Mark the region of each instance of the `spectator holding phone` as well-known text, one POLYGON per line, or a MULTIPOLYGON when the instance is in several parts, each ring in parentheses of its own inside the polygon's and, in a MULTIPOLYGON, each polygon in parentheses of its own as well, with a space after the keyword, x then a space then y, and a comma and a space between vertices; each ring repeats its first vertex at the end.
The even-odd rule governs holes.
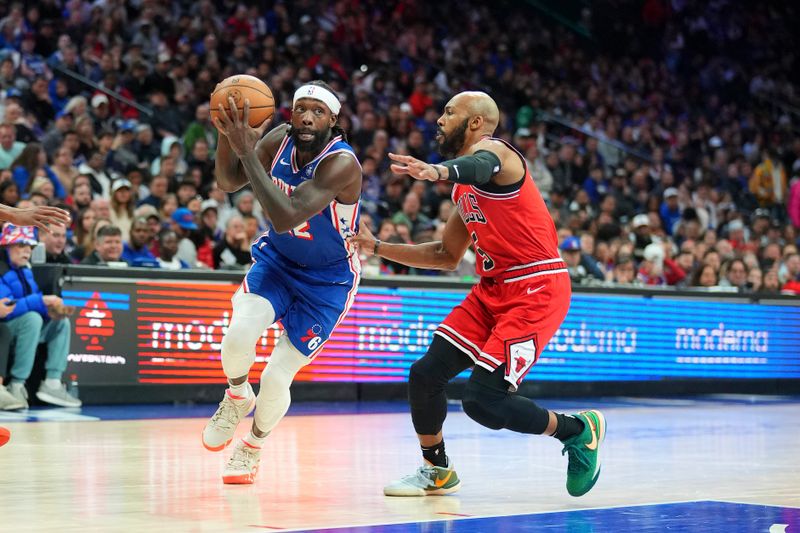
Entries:
POLYGON ((53 295, 43 295, 36 283, 29 265, 32 247, 37 244, 32 227, 23 227, 7 224, 0 235, 0 247, 4 248, 0 254, 0 298, 12 298, 16 305, 2 319, 10 331, 14 347, 9 390, 10 394, 27 408, 28 398, 25 383, 32 371, 37 348, 40 343, 47 343, 48 351, 45 367, 46 375, 36 394, 41 401, 65 407, 78 407, 82 403, 68 393, 61 379, 66 368, 70 337, 70 323, 68 317, 75 309, 66 307, 60 297, 53 295))

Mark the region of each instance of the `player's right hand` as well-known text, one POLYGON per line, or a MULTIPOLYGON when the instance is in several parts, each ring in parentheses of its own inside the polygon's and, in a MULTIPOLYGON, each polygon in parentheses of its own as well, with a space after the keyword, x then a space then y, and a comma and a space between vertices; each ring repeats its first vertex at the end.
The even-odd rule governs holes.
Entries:
POLYGON ((371 256, 375 254, 375 246, 376 240, 374 236, 365 224, 361 224, 358 234, 347 238, 348 242, 357 246, 361 252, 368 256, 371 256))
POLYGON ((439 174, 434 166, 408 155, 404 155, 389 153, 388 157, 396 162, 390 165, 392 172, 396 174, 407 174, 417 180, 434 181, 439 181, 439 174))

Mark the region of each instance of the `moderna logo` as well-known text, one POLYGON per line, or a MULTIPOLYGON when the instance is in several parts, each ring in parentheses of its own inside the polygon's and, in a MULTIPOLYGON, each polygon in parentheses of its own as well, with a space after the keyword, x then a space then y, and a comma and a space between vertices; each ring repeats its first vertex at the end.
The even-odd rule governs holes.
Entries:
POLYGON ((115 325, 112 309, 129 310, 129 296, 125 294, 75 291, 63 291, 63 297, 65 304, 81 308, 75 326, 75 332, 86 344, 86 351, 104 351, 103 343, 114 335, 115 325))

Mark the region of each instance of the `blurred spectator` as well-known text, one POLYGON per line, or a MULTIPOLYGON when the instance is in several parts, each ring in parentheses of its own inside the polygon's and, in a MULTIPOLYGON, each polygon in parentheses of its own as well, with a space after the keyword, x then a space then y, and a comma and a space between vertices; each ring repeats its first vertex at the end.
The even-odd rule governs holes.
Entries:
POLYGON ((66 192, 60 182, 55 175, 47 166, 47 158, 45 153, 40 144, 35 142, 28 143, 17 158, 12 162, 11 167, 13 174, 13 178, 21 191, 30 192, 33 180, 38 176, 42 176, 48 179, 53 183, 55 194, 60 198, 66 198, 66 192))
POLYGON ((25 143, 16 140, 16 127, 12 124, 4 123, 0 125, 0 169, 9 168, 14 160, 20 155, 25 147, 25 143))
POLYGON ((3 318, 11 333, 14 346, 14 360, 10 372, 9 392, 25 409, 29 405, 25 383, 32 371, 37 348, 40 343, 47 343, 48 353, 45 365, 46 375, 35 396, 42 401, 65 407, 78 407, 82 402, 69 394, 60 379, 66 367, 70 336, 70 324, 67 316, 73 309, 65 307, 63 301, 56 295, 42 295, 28 265, 32 249, 36 242, 32 228, 15 226, 8 224, 3 228, 0 244, 3 248, 3 258, 0 262, 0 298, 13 298, 16 303, 12 311, 3 318))
POLYGON ((71 264, 71 260, 65 252, 66 242, 67 244, 66 233, 66 229, 59 226, 51 226, 50 232, 40 232, 41 240, 45 246, 46 258, 46 263, 51 264, 71 264))
POLYGON ((392 219, 395 224, 405 224, 411 229, 411 233, 415 234, 420 231, 426 229, 432 229, 433 225, 430 219, 420 212, 421 208, 421 204, 419 196, 413 192, 409 192, 404 198, 401 211, 395 214, 392 219))
POLYGON ((787 193, 787 178, 785 169, 776 154, 771 149, 764 149, 762 157, 762 161, 755 169, 749 183, 749 190, 754 195, 760 206, 772 210, 777 214, 780 212, 774 209, 786 203, 787 193))
POLYGON ((164 269, 173 270, 177 270, 190 268, 189 264, 177 258, 178 246, 179 239, 174 230, 167 228, 161 230, 158 236, 160 254, 157 260, 160 267, 164 269))
POLYGON ((732 259, 723 263, 720 272, 721 278, 719 284, 721 286, 730 287, 734 287, 741 291, 746 289, 748 274, 748 269, 744 262, 740 259, 732 259))
POLYGON ((152 230, 147 219, 143 217, 139 217, 132 220, 128 241, 123 243, 122 259, 132 266, 156 266, 157 262, 156 257, 150 252, 149 247, 153 238, 152 230))
POLYGON ((243 220, 240 216, 234 215, 227 222, 224 237, 213 249, 213 258, 214 268, 218 269, 223 268, 229 270, 243 270, 251 264, 250 249, 250 241, 247 237, 243 220))
POLYGON ((636 271, 634 263, 631 257, 627 256, 620 256, 617 260, 613 268, 613 272, 612 281, 617 284, 625 285, 640 284, 636 276, 636 271))
POLYGON ((113 225, 108 224, 97 230, 95 239, 94 250, 80 262, 84 265, 106 266, 110 263, 118 263, 123 261, 121 257, 123 249, 122 238, 122 234, 119 228, 113 225))
POLYGON ((209 104, 205 102, 196 106, 195 115, 195 120, 190 123, 183 134, 183 140, 186 153, 193 153, 196 141, 200 139, 205 140, 208 150, 213 151, 216 149, 218 134, 216 127, 210 122, 210 111, 209 104))
POLYGON ((178 248, 176 255, 178 259, 188 264, 193 268, 197 267, 197 248, 190 237, 190 233, 198 229, 194 215, 189 209, 181 207, 174 210, 170 217, 171 223, 171 228, 175 232, 179 239, 178 248))
POLYGON ((132 194, 130 181, 124 178, 121 178, 114 181, 111 186, 111 195, 109 217, 113 225, 117 226, 124 235, 130 234, 131 230, 135 201, 132 194))
POLYGON ((691 286, 696 287, 714 287, 718 285, 718 278, 717 271, 711 264, 703 264, 696 270, 692 279, 691 286))
MULTIPOLYGON (((63 146, 56 149, 53 159, 53 164, 49 168, 50 172, 55 176, 63 191, 72 191, 73 186, 73 182, 80 173, 74 163, 73 154, 69 148, 63 146)), ((66 194, 60 197, 66 197, 66 194)))

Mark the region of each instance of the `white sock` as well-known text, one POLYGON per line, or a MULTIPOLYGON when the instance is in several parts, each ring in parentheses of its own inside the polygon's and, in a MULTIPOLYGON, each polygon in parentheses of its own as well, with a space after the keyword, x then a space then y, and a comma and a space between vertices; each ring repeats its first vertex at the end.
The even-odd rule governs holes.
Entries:
POLYGON ((242 439, 245 444, 252 448, 259 449, 263 446, 267 436, 262 437, 258 437, 254 435, 252 430, 242 439))
POLYGON ((46 378, 44 381, 45 386, 49 388, 61 388, 61 380, 57 378, 46 378))
MULTIPOLYGON (((249 389, 247 386, 247 381, 243 381, 241 384, 235 385, 229 382, 229 390, 231 395, 244 399, 249 398, 249 389)), ((237 397, 233 399, 238 399, 237 397)))

